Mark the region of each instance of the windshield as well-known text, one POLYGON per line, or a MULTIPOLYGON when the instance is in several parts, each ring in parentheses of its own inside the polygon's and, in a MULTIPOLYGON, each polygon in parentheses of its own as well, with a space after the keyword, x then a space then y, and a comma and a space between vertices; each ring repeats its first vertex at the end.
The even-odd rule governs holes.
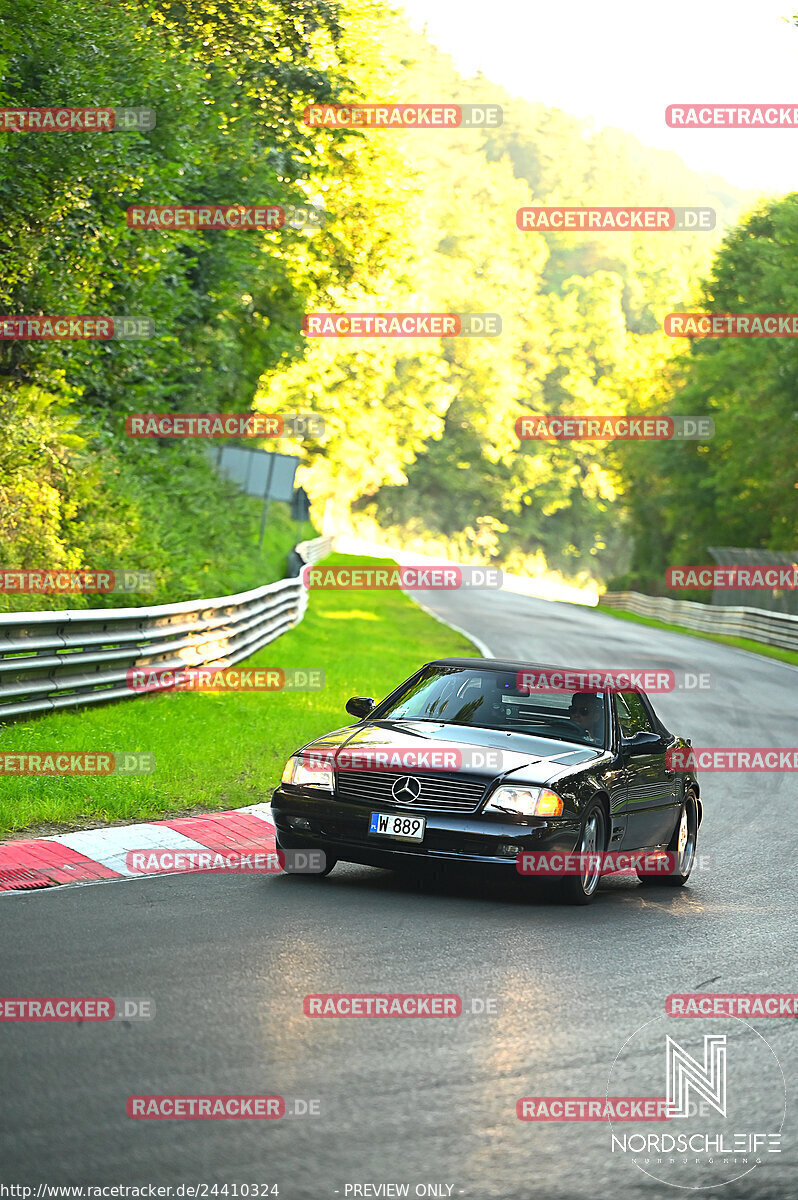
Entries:
POLYGON ((590 693, 564 690, 554 692, 518 690, 516 671, 483 670, 457 667, 433 666, 425 669, 420 677, 376 708, 372 719, 440 721, 448 724, 549 737, 591 746, 605 746, 606 708, 604 692, 590 693))

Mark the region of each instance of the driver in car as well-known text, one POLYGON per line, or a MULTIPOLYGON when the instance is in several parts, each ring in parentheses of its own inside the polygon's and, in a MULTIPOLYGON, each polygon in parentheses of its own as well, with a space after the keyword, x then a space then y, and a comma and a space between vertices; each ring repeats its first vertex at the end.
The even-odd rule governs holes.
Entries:
POLYGON ((599 744, 603 744, 604 726, 604 709, 603 700, 597 693, 574 693, 569 708, 570 719, 576 724, 580 726, 592 741, 599 744))

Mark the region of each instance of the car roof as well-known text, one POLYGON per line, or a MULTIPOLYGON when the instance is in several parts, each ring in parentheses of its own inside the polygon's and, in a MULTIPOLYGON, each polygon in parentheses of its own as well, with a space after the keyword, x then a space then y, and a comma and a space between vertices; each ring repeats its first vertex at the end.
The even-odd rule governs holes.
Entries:
POLYGON ((433 660, 423 665, 427 666, 438 665, 449 666, 478 667, 490 670, 508 670, 531 669, 542 671, 565 671, 574 672, 578 670, 586 672, 606 670, 606 668, 590 667, 577 668, 572 665, 568 666, 542 663, 523 660, 509 660, 489 659, 476 657, 470 658, 459 658, 453 657, 433 660))

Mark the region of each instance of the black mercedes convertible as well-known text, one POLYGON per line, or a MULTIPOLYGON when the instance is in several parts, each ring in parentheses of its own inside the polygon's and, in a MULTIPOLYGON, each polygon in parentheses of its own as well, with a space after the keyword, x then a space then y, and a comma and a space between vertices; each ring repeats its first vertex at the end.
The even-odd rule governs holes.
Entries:
POLYGON ((322 850, 326 874, 341 860, 393 869, 435 860, 514 870, 537 858, 577 855, 576 868, 551 882, 560 897, 574 903, 589 903, 613 852, 646 851, 631 857, 640 882, 682 886, 688 879, 695 859, 697 834, 702 816, 698 779, 692 769, 671 770, 671 764, 686 756, 690 743, 667 730, 642 691, 545 689, 527 684, 563 670, 522 662, 461 658, 429 662, 377 704, 369 697, 352 697, 345 708, 357 721, 311 742, 290 758, 272 800, 278 850, 322 850))

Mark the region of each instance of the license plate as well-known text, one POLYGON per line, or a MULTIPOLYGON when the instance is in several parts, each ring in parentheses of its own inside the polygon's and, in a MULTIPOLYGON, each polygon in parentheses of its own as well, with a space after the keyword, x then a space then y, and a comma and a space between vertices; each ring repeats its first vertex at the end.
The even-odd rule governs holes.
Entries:
POLYGON ((370 820, 369 833, 400 839, 419 842, 423 841, 425 830, 425 818, 400 814, 388 814, 372 812, 370 820))

